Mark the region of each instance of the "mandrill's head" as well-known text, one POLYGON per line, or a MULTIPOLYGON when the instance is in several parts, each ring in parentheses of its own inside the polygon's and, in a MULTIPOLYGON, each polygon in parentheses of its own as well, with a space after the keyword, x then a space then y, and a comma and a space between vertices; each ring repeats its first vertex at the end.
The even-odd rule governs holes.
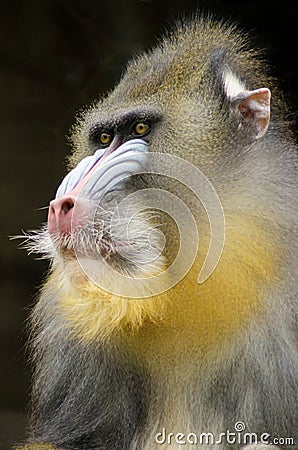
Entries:
MULTIPOLYGON (((264 171, 264 166, 269 160, 267 138, 273 154, 274 136, 267 132, 270 114, 270 93, 267 76, 257 55, 249 49, 236 30, 208 20, 199 20, 189 25, 181 25, 156 49, 132 61, 119 84, 111 94, 88 110, 79 120, 72 137, 74 151, 69 160, 70 171, 58 188, 55 199, 50 203, 47 227, 36 238, 36 248, 53 259, 53 273, 49 281, 60 297, 68 317, 78 328, 81 334, 88 316, 94 327, 89 324, 90 336, 100 334, 101 326, 106 332, 109 323, 112 330, 122 323, 140 326, 146 317, 156 322, 165 314, 166 302, 158 300, 159 296, 173 303, 176 297, 200 298, 224 298, 227 291, 232 299, 247 296, 247 304, 256 299, 259 283, 270 278, 274 270, 273 248, 265 222, 272 219, 272 211, 264 209, 268 202, 268 192, 264 187, 270 180, 271 161, 264 171), (203 266, 204 272, 200 279, 206 283, 198 284, 198 275, 203 266), (259 224, 255 219, 259 215, 262 219, 259 224), (140 299, 128 302, 131 297, 140 299), (223 247, 226 227, 226 243, 223 247), (200 245, 197 253, 198 235, 200 245)), ((279 114, 277 101, 274 114, 279 114)))

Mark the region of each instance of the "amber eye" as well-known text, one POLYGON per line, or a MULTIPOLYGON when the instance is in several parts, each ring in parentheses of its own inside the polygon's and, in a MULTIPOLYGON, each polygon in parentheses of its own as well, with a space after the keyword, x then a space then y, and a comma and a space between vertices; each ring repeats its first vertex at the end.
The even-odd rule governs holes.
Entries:
POLYGON ((99 140, 101 145, 105 146, 109 144, 110 143, 112 139, 112 135, 110 133, 106 132, 102 132, 100 135, 99 140))
POLYGON ((136 134, 141 135, 143 135, 147 133, 149 129, 149 125, 148 123, 140 122, 141 123, 137 123, 134 128, 136 134))

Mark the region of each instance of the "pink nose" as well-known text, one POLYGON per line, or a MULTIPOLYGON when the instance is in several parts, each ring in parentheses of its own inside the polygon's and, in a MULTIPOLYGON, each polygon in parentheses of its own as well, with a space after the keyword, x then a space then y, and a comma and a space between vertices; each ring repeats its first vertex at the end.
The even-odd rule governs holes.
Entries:
POLYGON ((76 225, 73 223, 73 209, 76 201, 76 197, 71 195, 67 195, 60 198, 54 200, 50 202, 49 208, 48 219, 48 229, 50 234, 56 234, 54 233, 65 234, 70 234, 72 230, 73 225, 76 225))

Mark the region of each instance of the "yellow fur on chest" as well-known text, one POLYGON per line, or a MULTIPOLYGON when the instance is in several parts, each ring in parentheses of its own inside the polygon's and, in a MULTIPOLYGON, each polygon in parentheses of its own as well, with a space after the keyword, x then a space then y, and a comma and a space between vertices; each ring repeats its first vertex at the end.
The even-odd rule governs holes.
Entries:
POLYGON ((180 346, 193 344, 197 349, 201 347, 205 351, 209 349, 220 348, 223 339, 229 339, 262 310, 267 289, 276 284, 280 254, 269 234, 251 222, 239 223, 234 221, 227 225, 226 242, 221 259, 213 274, 202 284, 196 283, 201 263, 199 259, 181 282, 171 289, 158 296, 141 299, 122 298, 101 290, 83 277, 71 278, 57 270, 50 277, 49 283, 59 283, 61 287, 59 291, 59 303, 67 321, 81 340, 93 340, 107 338, 115 333, 122 332, 130 336, 129 340, 135 340, 137 345, 144 345, 154 349, 175 345, 180 346))

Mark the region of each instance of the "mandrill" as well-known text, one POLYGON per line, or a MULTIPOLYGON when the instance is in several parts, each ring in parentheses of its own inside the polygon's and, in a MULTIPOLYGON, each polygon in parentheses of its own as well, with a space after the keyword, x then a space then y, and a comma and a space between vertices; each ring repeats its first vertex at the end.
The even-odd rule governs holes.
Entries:
POLYGON ((157 48, 132 60, 118 86, 79 117, 72 134, 73 151, 68 161, 69 172, 59 186, 54 200, 50 201, 47 226, 26 236, 30 252, 37 252, 50 260, 50 269, 31 317, 34 376, 30 433, 27 442, 17 448, 41 450, 48 449, 78 450, 243 449, 298 448, 297 384, 298 366, 297 337, 297 170, 297 151, 283 98, 261 57, 235 27, 209 18, 196 17, 195 21, 179 23, 157 48))

